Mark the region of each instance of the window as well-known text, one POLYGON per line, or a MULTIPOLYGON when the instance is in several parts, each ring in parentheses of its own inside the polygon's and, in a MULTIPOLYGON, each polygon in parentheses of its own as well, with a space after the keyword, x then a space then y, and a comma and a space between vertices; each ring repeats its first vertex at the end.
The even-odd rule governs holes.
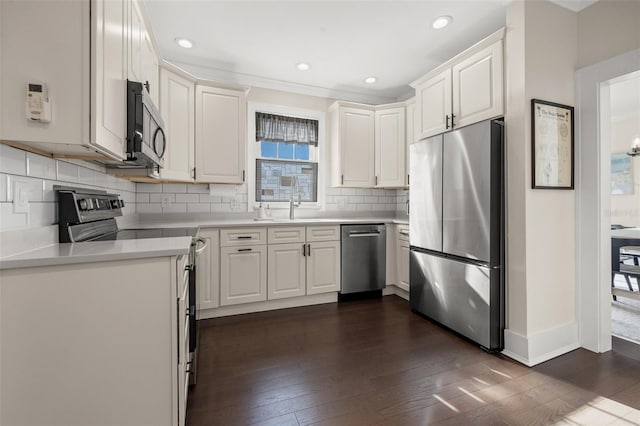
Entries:
MULTIPOLYGON (((288 202, 291 198, 293 178, 297 176, 301 201, 311 203, 318 203, 318 136, 319 124, 318 120, 290 116, 270 114, 256 111, 255 116, 256 129, 255 182, 255 202, 288 202)), ((298 198, 297 192, 294 198, 298 198)))

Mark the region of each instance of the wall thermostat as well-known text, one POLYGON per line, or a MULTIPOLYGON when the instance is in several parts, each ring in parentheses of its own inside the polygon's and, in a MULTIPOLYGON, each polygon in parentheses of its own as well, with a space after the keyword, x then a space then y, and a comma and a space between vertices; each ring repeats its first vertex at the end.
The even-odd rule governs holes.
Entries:
POLYGON ((51 122, 51 107, 46 84, 35 82, 30 82, 27 86, 26 111, 26 117, 31 121, 35 121, 45 123, 51 122))

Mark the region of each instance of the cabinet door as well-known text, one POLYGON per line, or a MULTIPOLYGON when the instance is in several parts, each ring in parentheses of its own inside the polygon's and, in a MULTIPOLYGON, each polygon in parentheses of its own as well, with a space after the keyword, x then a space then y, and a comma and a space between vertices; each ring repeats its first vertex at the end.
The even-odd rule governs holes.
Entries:
POLYGON ((330 242, 317 242, 309 244, 310 248, 307 259, 307 295, 329 292, 340 291, 340 269, 341 265, 340 260, 340 241, 332 241, 330 242))
POLYGON ((246 118, 246 98, 243 92, 202 86, 196 86, 196 132, 195 136, 196 168, 196 180, 200 182, 240 184, 244 182, 245 174, 246 118))
POLYGON ((503 111, 503 58, 502 39, 453 66, 453 111, 455 116, 454 123, 456 127, 463 126, 502 115, 503 111))
POLYGON ((405 155, 405 170, 406 174, 405 181, 405 185, 408 186, 410 182, 410 161, 409 148, 410 144, 415 142, 414 138, 415 132, 415 99, 406 105, 406 132, 405 155))
POLYGON ((410 263, 409 265, 410 254, 409 243, 402 240, 398 240, 397 263, 397 277, 396 282, 398 287, 408 292, 409 290, 409 279, 410 263))
POLYGON ((379 187, 401 187, 405 185, 405 169, 406 151, 405 128, 405 108, 403 107, 381 110, 375 112, 375 184, 379 187))
POLYGON ((137 82, 144 82, 143 77, 143 53, 145 26, 140 12, 136 0, 127 0, 129 17, 128 28, 128 42, 127 46, 128 52, 128 79, 137 82))
POLYGON ((451 69, 446 69, 445 71, 416 87, 416 123, 415 138, 419 140, 445 132, 450 126, 450 117, 452 109, 451 69))
POLYGON ((128 4, 126 0, 98 1, 91 2, 92 10, 91 17, 94 28, 95 39, 92 51, 92 72, 91 91, 93 100, 92 127, 92 143, 98 147, 122 159, 126 158, 126 82, 127 78, 125 41, 126 27, 126 8, 128 4))
POLYGON ((165 123, 165 132, 167 136, 167 150, 164 160, 164 166, 160 171, 160 179, 184 181, 193 181, 192 173, 194 158, 194 125, 195 121, 194 102, 195 87, 194 83, 165 69, 161 69, 161 86, 160 111, 165 123))
MULTIPOLYGON (((199 239, 203 240, 207 244, 205 249, 198 255, 196 263, 196 282, 197 286, 196 299, 198 311, 208 309, 217 308, 219 305, 220 281, 220 261, 219 230, 201 230, 199 234, 199 239)), ((203 243, 199 242, 197 247, 199 250, 203 243)))
POLYGON ((374 176, 375 163, 374 158, 374 137, 375 131, 373 111, 354 108, 340 107, 340 133, 339 137, 340 141, 341 175, 341 185, 348 187, 371 187, 375 185, 374 176))
POLYGON ((221 247, 221 271, 220 294, 220 305, 224 306, 266 300, 267 278, 267 246, 253 246, 249 247, 221 247))
POLYGON ((96 146, 99 150, 103 150, 119 158, 126 159, 126 94, 127 62, 125 45, 126 25, 126 9, 128 4, 126 0, 99 1, 95 0, 91 2, 92 10, 92 24, 94 37, 91 51, 92 63, 91 90, 92 106, 91 143, 96 146))
POLYGON ((303 254, 304 248, 304 244, 300 243, 293 243, 289 244, 277 244, 268 246, 268 268, 267 298, 270 300, 289 297, 301 296, 305 295, 305 258, 303 254))
MULTIPOLYGON (((159 95, 160 91, 159 78, 159 62, 149 34, 146 30, 143 35, 142 56, 142 81, 149 84, 148 85, 149 94, 154 104, 155 105, 159 105, 159 95)), ((193 101, 191 104, 193 109, 193 101)))

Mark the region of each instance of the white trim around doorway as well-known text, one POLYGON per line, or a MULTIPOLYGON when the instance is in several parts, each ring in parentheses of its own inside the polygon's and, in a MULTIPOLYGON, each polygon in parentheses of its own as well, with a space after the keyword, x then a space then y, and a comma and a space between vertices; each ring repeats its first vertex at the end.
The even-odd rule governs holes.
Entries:
POLYGON ((606 100, 606 91, 601 91, 601 84, 620 76, 636 71, 640 69, 640 49, 639 49, 581 69, 576 72, 576 134, 577 138, 576 151, 576 247, 577 310, 580 342, 582 347, 598 353, 609 351, 611 347, 610 224, 608 219, 610 183, 610 142, 608 137, 600 137, 605 134, 603 127, 608 125, 603 120, 600 102, 606 100))

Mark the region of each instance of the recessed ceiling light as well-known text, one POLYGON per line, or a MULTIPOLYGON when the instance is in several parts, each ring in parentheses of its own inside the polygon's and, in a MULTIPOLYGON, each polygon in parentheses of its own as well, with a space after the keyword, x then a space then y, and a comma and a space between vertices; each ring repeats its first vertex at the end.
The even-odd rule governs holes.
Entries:
POLYGON ((193 47, 193 43, 191 40, 184 38, 177 37, 175 40, 178 45, 184 48, 189 49, 193 47))
POLYGON ((372 76, 364 79, 364 82, 368 84, 372 84, 376 82, 377 80, 377 78, 372 76))
POLYGON ((299 70, 304 71, 308 70, 310 69, 310 65, 306 63, 298 63, 296 66, 299 70))
POLYGON ((453 18, 450 16, 445 15, 439 17, 432 23, 432 27, 435 29, 441 29, 447 26, 451 22, 453 18))

